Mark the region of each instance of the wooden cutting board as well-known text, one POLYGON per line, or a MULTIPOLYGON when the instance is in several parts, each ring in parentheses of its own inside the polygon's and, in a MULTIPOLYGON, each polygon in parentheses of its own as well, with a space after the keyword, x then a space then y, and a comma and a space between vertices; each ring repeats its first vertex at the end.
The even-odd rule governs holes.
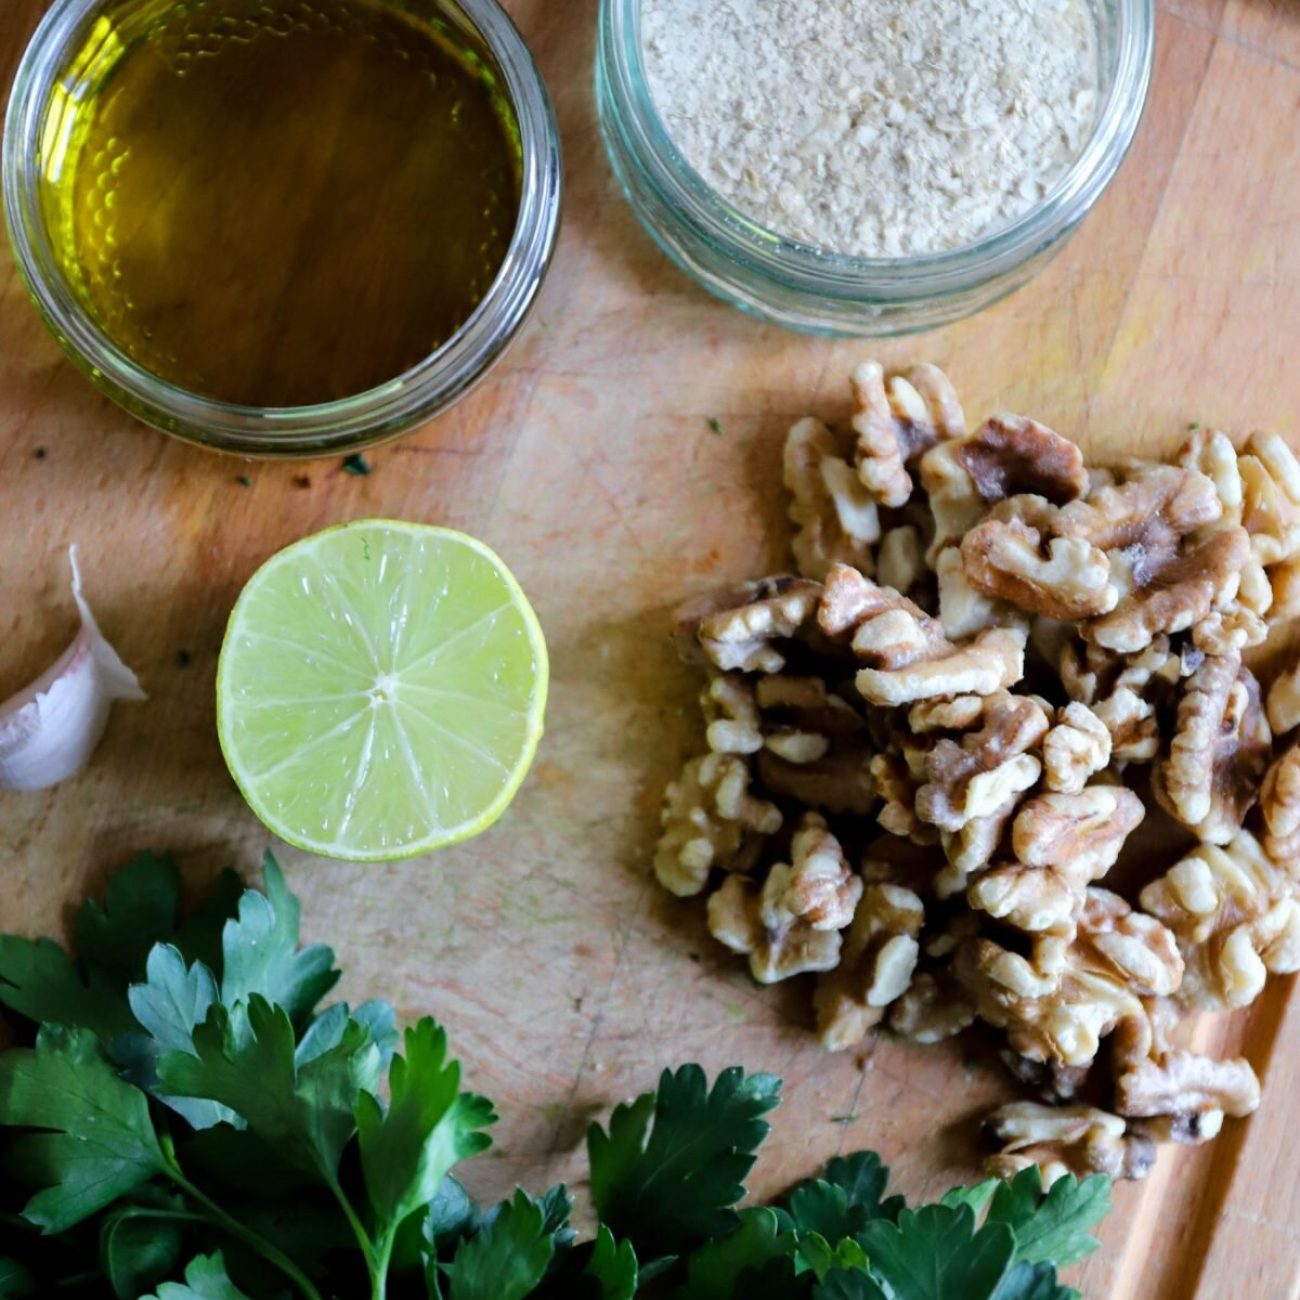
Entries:
MULTIPOLYGON (((214 736, 212 683, 225 618, 241 583, 276 548, 328 524, 376 514, 449 524, 476 532, 502 552, 534 599, 550 640, 554 677, 548 732, 535 770, 506 819, 480 839, 430 860, 389 867, 352 867, 284 854, 310 938, 331 940, 347 973, 344 995, 390 997, 404 1017, 432 1011, 446 1022, 474 1088, 493 1096, 504 1115, 496 1150, 469 1167, 474 1191, 496 1197, 516 1181, 575 1177, 585 1123, 680 1061, 770 1069, 785 1076, 787 1093, 753 1186, 768 1194, 842 1149, 879 1148, 909 1195, 932 1195, 975 1173, 975 1119, 1010 1091, 998 1069, 958 1042, 929 1050, 879 1038, 859 1055, 826 1056, 811 1039, 806 988, 759 989, 704 933, 698 906, 667 900, 648 876, 660 791, 694 739, 693 681, 664 637, 666 610, 688 593, 784 564, 779 458, 783 432, 797 415, 843 413, 847 372, 858 357, 934 360, 949 369, 975 419, 1000 406, 1030 413, 1077 437, 1093 457, 1172 449, 1191 420, 1300 435, 1300 9, 1294 0, 1165 0, 1153 97, 1131 158, 1072 244, 1038 280, 993 310, 941 332, 873 347, 786 335, 714 302, 669 265, 634 223, 599 146, 590 88, 597 0, 515 0, 510 5, 553 87, 566 150, 568 188, 564 237, 536 312, 511 356, 471 398, 428 428, 373 453, 371 477, 348 477, 338 463, 246 464, 193 450, 130 421, 73 371, 28 305, 7 254, 0 252, 0 698, 24 683, 60 650, 74 629, 64 548, 75 540, 100 621, 150 690, 149 704, 120 708, 90 772, 50 794, 0 795, 0 926, 34 934, 60 930, 72 904, 136 848, 178 849, 196 883, 226 861, 252 872, 268 839, 227 778, 214 736)), ((1199 1029, 1205 1045, 1244 1050, 1267 1081, 1262 1111, 1201 1150, 1166 1151, 1146 1183, 1119 1188, 1100 1252, 1074 1279, 1095 1300, 1286 1300, 1300 1295, 1300 1165, 1292 1135, 1299 1118, 1300 1008, 1282 979, 1246 1013, 1199 1029)), ((6 84, 44 0, 6 0, 0 8, 0 84, 6 84)))

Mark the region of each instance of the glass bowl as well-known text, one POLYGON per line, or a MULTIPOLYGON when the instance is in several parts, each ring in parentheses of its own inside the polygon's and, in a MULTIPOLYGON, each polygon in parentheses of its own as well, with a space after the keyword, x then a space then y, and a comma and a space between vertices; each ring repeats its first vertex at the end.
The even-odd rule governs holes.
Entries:
POLYGON ((1090 0, 1097 26, 1100 79, 1097 121, 1078 158, 1037 207, 973 244, 932 254, 894 258, 855 257, 826 252, 780 236, 745 216, 713 190, 678 152, 655 107, 644 69, 640 37, 641 0, 601 0, 596 67, 596 94, 601 130, 615 173, 640 221, 673 261, 713 293, 745 311, 795 329, 830 335, 884 337, 940 326, 984 308, 1024 284, 1058 251, 1113 178, 1131 143, 1144 108, 1151 77, 1154 47, 1154 0, 1090 0))
POLYGON ((253 456, 311 456, 359 449, 422 424, 463 396, 498 360, 521 326, 548 268, 558 231, 562 178, 558 135, 549 96, 526 44, 497 0, 411 0, 407 7, 452 22, 494 70, 512 106, 521 138, 520 214, 503 265, 482 301, 459 331, 423 361, 384 384, 353 396, 316 405, 272 408, 225 403, 188 392, 159 378, 127 356, 92 320, 58 266, 43 209, 42 186, 51 151, 44 137, 47 107, 53 98, 93 93, 113 66, 109 55, 84 75, 68 68, 69 59, 85 46, 90 31, 104 30, 115 41, 130 41, 166 7, 153 0, 55 0, 36 32, 18 68, 5 121, 2 165, 5 214, 18 267, 41 315, 71 359, 102 390, 132 414, 166 432, 213 449, 253 456))

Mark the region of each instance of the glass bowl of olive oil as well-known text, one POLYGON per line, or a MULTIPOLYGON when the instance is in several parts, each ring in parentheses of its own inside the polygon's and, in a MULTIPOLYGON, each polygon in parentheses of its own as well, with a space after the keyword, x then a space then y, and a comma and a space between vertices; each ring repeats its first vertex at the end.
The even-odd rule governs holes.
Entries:
POLYGON ((4 209, 17 262, 36 306, 70 357, 101 389, 147 423, 212 448, 253 455, 313 455, 361 447, 424 423, 466 392, 504 351, 529 310, 551 259, 558 226, 562 170, 554 116, 542 79, 524 42, 497 0, 55 0, 22 59, 11 96, 3 142, 4 209))

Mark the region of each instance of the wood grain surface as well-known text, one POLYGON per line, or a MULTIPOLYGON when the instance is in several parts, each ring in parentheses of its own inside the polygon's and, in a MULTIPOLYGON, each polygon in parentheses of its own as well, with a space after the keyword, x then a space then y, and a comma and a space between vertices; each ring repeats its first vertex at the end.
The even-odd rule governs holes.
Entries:
MULTIPOLYGON (((330 523, 379 514, 465 527, 500 549, 534 600, 550 640, 554 677, 548 732, 535 770, 509 815, 484 837, 425 862, 360 868, 285 854, 310 937, 336 944, 350 997, 388 996, 405 1017, 431 1011, 447 1023, 471 1082, 504 1112, 497 1150, 469 1166, 473 1190, 495 1197, 516 1181, 575 1177, 586 1120, 683 1060, 771 1069, 786 1077, 786 1098, 753 1187, 769 1193, 841 1149, 879 1148, 910 1195, 930 1195, 975 1172, 975 1117, 1010 1092, 1000 1072, 960 1042, 926 1050, 879 1038, 859 1055, 826 1056, 812 1040, 805 987, 761 991, 704 933, 699 907, 662 896, 648 873, 661 789, 693 740, 693 676, 677 663, 664 633, 666 610, 687 594, 784 563, 779 445, 795 416, 844 412, 849 367, 869 350, 888 362, 927 358, 948 368, 976 419, 997 406, 1028 412, 1077 437, 1092 456, 1172 449, 1190 420, 1300 434, 1300 9, 1294 0, 1164 0, 1153 95, 1132 156, 1071 245, 1039 279, 992 311, 938 333, 869 348, 784 334, 717 304, 665 262, 634 222, 611 177, 598 140, 590 89, 596 0, 512 0, 554 92, 566 150, 568 189, 563 241, 536 312, 508 359, 471 398, 429 427, 374 452, 370 478, 347 477, 338 463, 245 464, 196 451, 130 421, 74 372, 31 310, 7 254, 0 252, 0 697, 24 683, 60 650, 74 630, 64 547, 78 541, 89 594, 108 633, 145 680, 150 702, 120 709, 89 773, 51 793, 0 796, 0 926, 34 934, 60 929, 71 905, 138 847, 178 849, 195 883, 226 861, 252 872, 268 839, 227 778, 215 739, 212 686, 225 617, 242 582, 276 548, 330 523)), ((1199 1027, 1204 1043, 1243 1049, 1267 1080, 1262 1111, 1202 1150, 1166 1151, 1147 1183, 1120 1188, 1101 1251, 1073 1279, 1096 1300, 1289 1300, 1300 1295, 1300 1167, 1291 1126, 1299 1120, 1300 1006, 1278 980, 1249 1012, 1199 1027)), ((0 2, 0 84, 6 85, 43 0, 0 2)))

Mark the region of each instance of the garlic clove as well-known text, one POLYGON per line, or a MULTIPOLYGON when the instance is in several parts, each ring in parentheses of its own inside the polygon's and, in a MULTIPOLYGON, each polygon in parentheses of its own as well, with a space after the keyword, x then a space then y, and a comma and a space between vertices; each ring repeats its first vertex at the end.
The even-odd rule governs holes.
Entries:
POLYGON ((105 731, 113 702, 119 699, 141 701, 147 698, 136 677, 102 635, 83 593, 75 545, 68 549, 72 572, 72 592, 81 620, 81 629, 64 654, 40 677, 0 706, 0 789, 27 791, 49 788, 84 769, 105 731))

